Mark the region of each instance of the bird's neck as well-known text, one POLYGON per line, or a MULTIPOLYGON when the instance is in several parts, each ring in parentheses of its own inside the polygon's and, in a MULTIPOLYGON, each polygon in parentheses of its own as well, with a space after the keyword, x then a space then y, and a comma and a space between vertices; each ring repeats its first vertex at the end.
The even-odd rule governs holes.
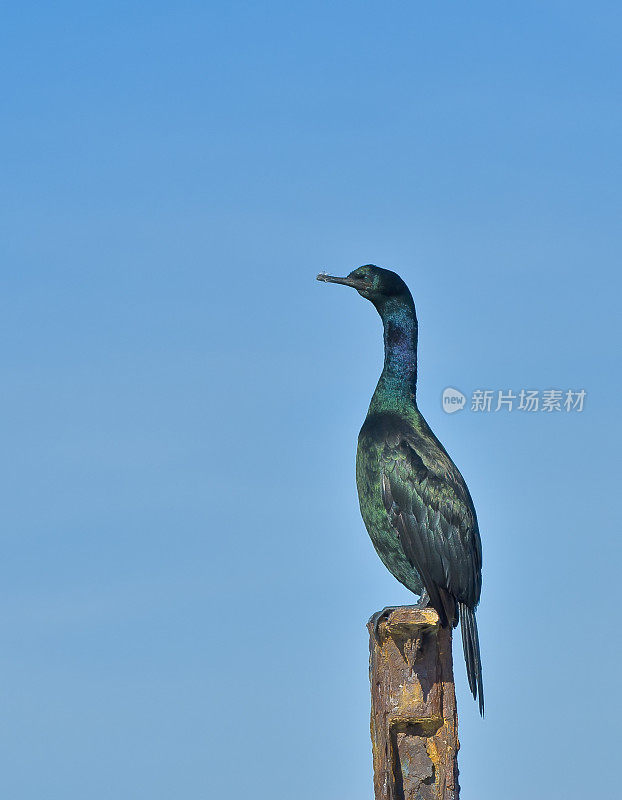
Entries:
POLYGON ((399 410, 415 404, 417 376, 417 345, 418 327, 414 304, 410 296, 393 298, 389 298, 376 307, 383 321, 384 333, 384 366, 370 405, 370 412, 399 410))

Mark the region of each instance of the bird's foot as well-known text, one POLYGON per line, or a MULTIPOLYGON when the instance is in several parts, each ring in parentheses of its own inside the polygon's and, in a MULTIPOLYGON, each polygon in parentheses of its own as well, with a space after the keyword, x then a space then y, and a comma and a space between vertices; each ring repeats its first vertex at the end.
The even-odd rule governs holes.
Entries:
POLYGON ((379 631, 381 622, 385 621, 386 622, 391 613, 398 608, 404 608, 424 609, 429 607, 430 601, 428 593, 424 590, 419 600, 416 604, 405 606, 389 606, 374 614, 369 619, 368 624, 373 622, 373 631, 377 642, 380 643, 381 639, 379 631))
POLYGON ((430 606, 430 598, 427 591, 424 589, 419 600, 413 607, 419 609, 424 609, 430 606))
POLYGON ((389 616, 397 607, 395 606, 389 606, 372 615, 367 623, 373 623, 373 630, 374 636, 377 642, 380 643, 381 639, 379 632, 380 623, 387 620, 389 616))

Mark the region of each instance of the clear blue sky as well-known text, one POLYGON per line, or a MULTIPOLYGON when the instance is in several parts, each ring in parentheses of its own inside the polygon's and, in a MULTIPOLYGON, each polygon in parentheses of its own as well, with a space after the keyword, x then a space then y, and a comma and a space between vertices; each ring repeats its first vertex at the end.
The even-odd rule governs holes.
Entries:
POLYGON ((622 11, 616 2, 328 3, 109 2, 5 3, 0 24, 2 267, 2 528, 0 644, 1 795, 12 800, 204 800, 214 798, 359 800, 372 797, 365 620, 383 605, 411 600, 377 559, 359 517, 354 481, 354 443, 381 365, 381 328, 373 308, 353 292, 313 280, 321 268, 340 274, 369 261, 400 271, 413 291, 420 319, 420 407, 466 477, 478 510, 484 546, 484 588, 479 615, 487 704, 484 722, 468 694, 459 643, 456 648, 463 800, 573 800, 617 796, 620 698, 620 347, 622 11), (462 389, 587 389, 583 413, 443 413, 440 394, 449 385, 462 389))

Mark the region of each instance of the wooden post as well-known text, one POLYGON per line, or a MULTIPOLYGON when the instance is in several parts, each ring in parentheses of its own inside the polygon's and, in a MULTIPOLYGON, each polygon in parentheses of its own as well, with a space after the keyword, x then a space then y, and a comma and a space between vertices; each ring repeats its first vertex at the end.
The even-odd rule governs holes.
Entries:
POLYGON ((380 624, 376 638, 372 620, 368 624, 370 636, 371 731, 373 755, 375 800, 458 800, 457 717, 452 665, 452 630, 441 627, 437 613, 431 608, 419 609, 407 606, 394 609, 380 624))

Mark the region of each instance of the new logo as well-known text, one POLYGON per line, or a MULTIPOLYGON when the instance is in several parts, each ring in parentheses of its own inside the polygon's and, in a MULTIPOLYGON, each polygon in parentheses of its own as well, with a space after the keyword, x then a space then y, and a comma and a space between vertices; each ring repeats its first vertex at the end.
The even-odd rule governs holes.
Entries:
POLYGON ((447 413, 454 413, 460 410, 465 406, 466 398, 464 394, 455 388, 448 387, 444 389, 442 396, 442 404, 443 410, 447 413))

